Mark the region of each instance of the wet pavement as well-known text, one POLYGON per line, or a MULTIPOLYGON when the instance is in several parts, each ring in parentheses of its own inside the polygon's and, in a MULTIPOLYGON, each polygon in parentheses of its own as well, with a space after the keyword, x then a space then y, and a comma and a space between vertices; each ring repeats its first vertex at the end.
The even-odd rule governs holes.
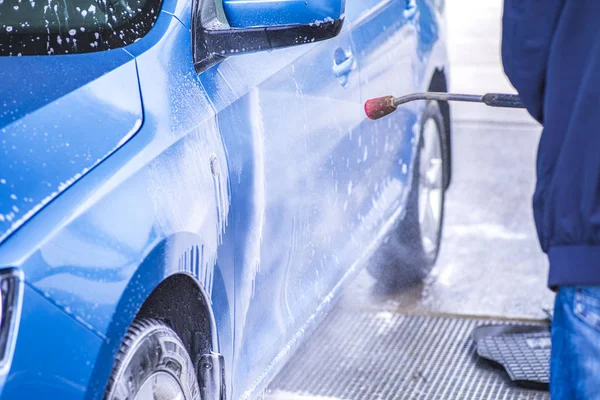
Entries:
MULTIPOLYGON (((394 292, 385 292, 365 270, 345 289, 339 308, 364 308, 412 313, 455 314, 529 319, 546 317, 543 308, 551 308, 554 295, 546 288, 547 262, 538 245, 531 209, 531 198, 534 187, 535 154, 541 128, 524 110, 496 109, 476 104, 454 103, 452 107, 453 117, 453 182, 447 193, 442 248, 440 256, 431 276, 423 285, 394 292)), ((451 91, 466 93, 515 92, 502 71, 500 55, 501 1, 454 0, 447 3, 448 43, 451 66, 451 91)))
POLYGON ((518 318, 545 318, 543 309, 552 307, 553 293, 546 288, 547 263, 539 248, 531 215, 531 195, 533 188, 533 166, 539 129, 535 127, 506 127, 483 122, 455 124, 454 142, 455 172, 453 183, 447 194, 445 220, 441 253, 432 274, 423 285, 387 293, 365 270, 344 291, 339 308, 364 308, 411 313, 458 314, 518 318))

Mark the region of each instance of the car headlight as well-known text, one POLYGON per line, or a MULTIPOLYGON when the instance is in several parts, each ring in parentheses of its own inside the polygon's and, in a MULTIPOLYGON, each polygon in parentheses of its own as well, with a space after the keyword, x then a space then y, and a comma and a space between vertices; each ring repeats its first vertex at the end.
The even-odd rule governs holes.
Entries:
POLYGON ((22 303, 24 278, 21 270, 15 269, 0 270, 0 369, 0 373, 4 373, 9 368, 15 346, 19 323, 22 303))

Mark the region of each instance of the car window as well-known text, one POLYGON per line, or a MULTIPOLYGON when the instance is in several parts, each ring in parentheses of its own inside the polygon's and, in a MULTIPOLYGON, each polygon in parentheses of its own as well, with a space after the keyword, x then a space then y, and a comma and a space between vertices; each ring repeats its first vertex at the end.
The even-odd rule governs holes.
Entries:
POLYGON ((6 56, 33 55, 49 55, 94 52, 125 46, 144 36, 150 29, 156 20, 160 7, 161 0, 0 0, 0 55, 6 56))

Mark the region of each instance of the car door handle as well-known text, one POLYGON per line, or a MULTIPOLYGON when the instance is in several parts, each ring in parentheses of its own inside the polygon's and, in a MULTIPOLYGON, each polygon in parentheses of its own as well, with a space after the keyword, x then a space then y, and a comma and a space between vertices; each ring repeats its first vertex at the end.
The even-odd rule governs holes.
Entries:
POLYGON ((408 19, 412 19, 416 14, 417 9, 417 5, 416 0, 405 0, 405 8, 403 12, 405 18, 408 19))
POLYGON ((334 55, 333 71, 335 76, 344 87, 347 86, 350 74, 355 67, 355 59, 351 51, 346 51, 338 47, 334 55))
POLYGON ((333 72, 337 78, 343 77, 345 75, 349 75, 354 68, 354 64, 355 60, 353 55, 351 54, 346 54, 346 58, 342 60, 338 60, 334 61, 333 72))

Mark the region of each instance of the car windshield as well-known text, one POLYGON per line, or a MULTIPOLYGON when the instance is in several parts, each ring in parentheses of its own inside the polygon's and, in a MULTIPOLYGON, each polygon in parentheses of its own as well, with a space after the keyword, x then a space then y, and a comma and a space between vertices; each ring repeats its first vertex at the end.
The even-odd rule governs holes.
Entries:
POLYGON ((147 33, 158 15, 161 0, 0 0, 0 55, 65 54, 98 51, 127 45, 147 33))

